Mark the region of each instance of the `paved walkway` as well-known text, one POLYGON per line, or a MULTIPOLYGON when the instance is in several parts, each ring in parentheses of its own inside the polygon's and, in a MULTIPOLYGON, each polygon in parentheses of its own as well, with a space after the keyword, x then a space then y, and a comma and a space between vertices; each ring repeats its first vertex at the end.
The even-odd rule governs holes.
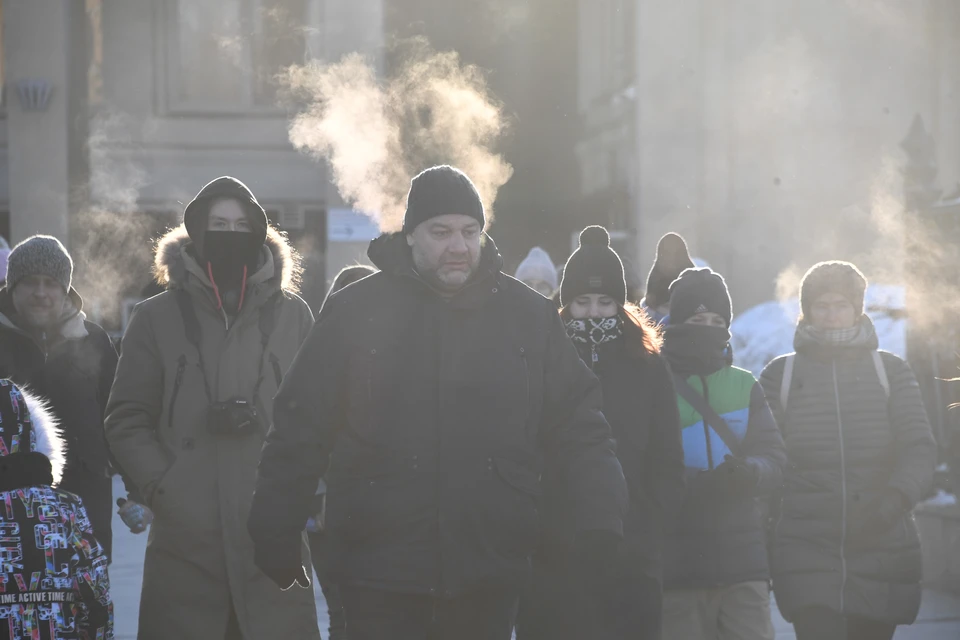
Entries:
MULTIPOLYGON (((110 571, 112 592, 115 606, 116 640, 135 640, 142 573, 142 564, 146 541, 146 534, 135 536, 125 527, 119 517, 114 517, 114 544, 115 558, 110 571)), ((960 598, 929 590, 925 592, 918 623, 910 627, 900 627, 894 640, 960 640, 960 598)), ((773 614, 778 640, 796 640, 792 627, 779 616, 774 605, 773 614)), ((325 605, 318 587, 316 591, 318 616, 321 622, 322 636, 326 638, 327 621, 325 605)), ((116 496, 124 495, 121 483, 117 479, 114 490, 116 496)))

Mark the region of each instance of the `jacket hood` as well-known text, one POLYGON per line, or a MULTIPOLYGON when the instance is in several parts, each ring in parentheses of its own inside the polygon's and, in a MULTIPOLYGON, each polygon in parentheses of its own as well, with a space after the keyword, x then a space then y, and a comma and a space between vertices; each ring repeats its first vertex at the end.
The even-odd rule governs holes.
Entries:
MULTIPOLYGON (((402 232, 386 233, 371 241, 368 250, 368 257, 379 270, 396 275, 413 271, 413 266, 410 248, 406 240, 406 233, 402 232)), ((491 237, 484 232, 481 248, 481 256, 478 268, 478 275, 501 271, 503 263, 503 259, 491 237)))
POLYGON ((23 464, 17 467, 12 465, 15 459, 22 462, 27 460, 29 456, 39 454, 49 461, 54 485, 59 484, 66 464, 66 446, 59 423, 47 401, 31 392, 27 388, 14 386, 14 394, 18 389, 29 415, 29 426, 33 431, 34 444, 29 451, 22 451, 15 453, 0 454, 0 458, 9 459, 8 463, 3 470, 16 476, 26 468, 23 464))
MULTIPOLYGON (((61 337, 65 339, 78 339, 86 337, 89 333, 86 327, 86 316, 83 310, 83 299, 72 286, 68 292, 68 299, 61 318, 59 332, 61 337)), ((26 332, 25 328, 18 325, 17 316, 10 291, 5 287, 0 290, 0 327, 5 327, 17 331, 26 332)))
MULTIPOLYGON (((157 242, 153 271, 156 282, 165 287, 181 285, 186 282, 188 269, 184 256, 184 250, 192 247, 193 243, 184 226, 181 225, 170 230, 157 242)), ((273 278, 279 278, 281 289, 291 293, 298 293, 302 271, 301 258, 298 252, 291 246, 287 237, 273 227, 268 225, 266 234, 265 247, 272 257, 275 271, 273 278)))
POLYGON ((195 222, 197 217, 206 211, 213 200, 220 198, 232 198, 241 202, 247 210, 253 213, 258 220, 262 217, 262 227, 268 226, 268 221, 265 211, 248 187, 238 179, 228 176, 222 176, 206 184, 186 207, 183 215, 185 227, 189 228, 195 222))

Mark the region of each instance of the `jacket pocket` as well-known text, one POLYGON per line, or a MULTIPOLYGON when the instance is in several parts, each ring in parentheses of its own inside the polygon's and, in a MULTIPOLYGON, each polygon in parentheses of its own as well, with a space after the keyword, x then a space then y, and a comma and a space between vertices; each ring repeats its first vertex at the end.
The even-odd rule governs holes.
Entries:
POLYGON ((524 466, 506 458, 492 458, 494 481, 501 486, 501 490, 494 490, 484 499, 486 515, 475 523, 479 531, 485 529, 494 547, 507 556, 523 556, 532 553, 539 542, 540 528, 539 502, 542 493, 539 476, 524 466))
POLYGON ((168 428, 173 428, 174 413, 178 397, 183 381, 187 360, 185 355, 180 355, 177 364, 177 369, 175 377, 174 384, 168 408, 168 428))

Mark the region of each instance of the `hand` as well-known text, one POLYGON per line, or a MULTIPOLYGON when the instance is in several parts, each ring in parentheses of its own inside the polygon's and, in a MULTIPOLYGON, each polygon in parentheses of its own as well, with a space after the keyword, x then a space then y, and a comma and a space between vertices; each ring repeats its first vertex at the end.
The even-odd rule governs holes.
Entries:
POLYGON ((864 537, 889 531, 911 508, 910 501, 900 490, 890 487, 874 499, 853 508, 849 520, 851 537, 864 537))
POLYGON ((715 468, 711 475, 711 479, 718 482, 719 488, 734 497, 739 497, 745 494, 752 496, 759 484, 759 471, 755 463, 748 458, 736 457, 728 454, 724 457, 724 462, 715 468))
POLYGON ((123 521, 133 534, 138 534, 143 533, 150 526, 154 520, 154 514, 149 508, 133 500, 120 498, 116 501, 119 508, 118 513, 123 521))
POLYGON ((274 549, 264 552, 259 545, 254 548, 254 564, 283 591, 289 590, 296 584, 305 589, 311 588, 311 581, 300 559, 299 544, 291 546, 292 551, 278 552, 274 549))

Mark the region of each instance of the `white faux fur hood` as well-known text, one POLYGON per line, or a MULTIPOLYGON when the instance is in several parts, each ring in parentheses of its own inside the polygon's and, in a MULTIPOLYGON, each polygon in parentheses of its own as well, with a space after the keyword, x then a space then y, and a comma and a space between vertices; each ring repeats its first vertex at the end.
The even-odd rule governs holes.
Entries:
POLYGON ((44 455, 50 462, 54 485, 58 485, 62 477, 66 462, 66 445, 61 432, 59 422, 48 402, 39 396, 34 394, 25 388, 19 387, 30 415, 31 424, 35 434, 36 446, 35 451, 44 455))
MULTIPOLYGON (((192 243, 183 224, 172 229, 157 242, 153 271, 156 281, 163 287, 182 284, 186 281, 187 268, 182 253, 183 248, 192 243)), ((292 293, 298 293, 302 271, 300 254, 290 245, 286 235, 268 225, 265 246, 272 255, 275 272, 274 278, 280 277, 280 285, 283 290, 292 293)))

